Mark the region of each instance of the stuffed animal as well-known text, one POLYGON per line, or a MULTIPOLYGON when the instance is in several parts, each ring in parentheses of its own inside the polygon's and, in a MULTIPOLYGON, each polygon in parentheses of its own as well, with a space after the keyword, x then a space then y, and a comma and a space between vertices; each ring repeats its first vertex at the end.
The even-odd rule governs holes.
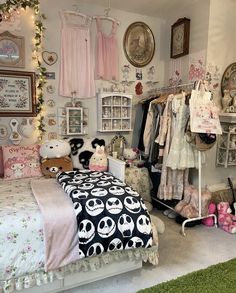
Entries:
POLYGON ((89 164, 89 169, 95 171, 107 171, 108 164, 107 163, 107 158, 104 149, 105 149, 104 146, 97 146, 96 149, 95 153, 91 156, 89 164))
POLYGON ((69 140, 69 141, 71 149, 71 156, 74 168, 83 169, 88 169, 89 167, 89 162, 91 157, 95 151, 97 145, 101 146, 105 146, 105 140, 96 138, 94 139, 84 138, 86 139, 80 138, 73 138, 69 140))
POLYGON ((123 152, 123 156, 126 161, 126 163, 129 167, 130 166, 133 164, 134 160, 136 160, 138 157, 138 150, 134 148, 125 148, 123 152))
POLYGON ((52 158, 42 159, 41 162, 41 170, 44 176, 47 177, 56 177, 57 173, 60 172, 65 171, 69 171, 73 170, 72 160, 67 155, 66 157, 58 158, 52 158))
MULTIPOLYGON (((206 226, 210 227, 214 226, 214 221, 213 217, 210 217, 206 218, 202 220, 202 224, 206 225, 206 226)), ((215 214, 216 212, 216 207, 215 203, 211 202, 208 207, 208 212, 209 216, 211 214, 215 214)))
POLYGON ((64 157, 69 155, 71 151, 70 145, 67 141, 63 140, 52 139, 52 140, 45 141, 40 147, 39 153, 42 158, 59 158, 64 157))
POLYGON ((219 227, 223 229, 225 231, 234 234, 232 233, 236 233, 236 216, 235 216, 231 214, 231 210, 228 202, 221 202, 217 204, 218 217, 218 221, 219 227))

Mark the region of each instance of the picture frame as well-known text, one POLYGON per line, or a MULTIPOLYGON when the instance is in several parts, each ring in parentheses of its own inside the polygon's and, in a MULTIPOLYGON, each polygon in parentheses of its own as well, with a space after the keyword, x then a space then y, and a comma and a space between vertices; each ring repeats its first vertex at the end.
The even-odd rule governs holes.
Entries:
POLYGON ((170 57, 173 58, 178 58, 185 55, 189 54, 189 50, 190 30, 190 19, 186 18, 179 18, 171 27, 171 48, 170 57))
POLYGON ((0 116, 11 117, 17 116, 21 117, 30 116, 28 117, 36 116, 36 92, 35 73, 33 72, 16 71, 4 70, 0 70, 0 116))
POLYGON ((0 66, 2 67, 6 67, 23 68, 25 65, 25 44, 24 37, 14 35, 7 31, 6 31, 0 34, 0 66))
POLYGON ((150 63, 154 55, 155 51, 155 40, 152 31, 148 25, 143 22, 134 22, 128 27, 125 33, 123 41, 123 47, 125 55, 127 59, 130 63, 136 67, 143 67, 150 63))
POLYGON ((221 83, 221 90, 222 98, 224 95, 224 90, 229 90, 229 93, 232 98, 236 97, 236 62, 230 64, 225 70, 222 76, 221 83))

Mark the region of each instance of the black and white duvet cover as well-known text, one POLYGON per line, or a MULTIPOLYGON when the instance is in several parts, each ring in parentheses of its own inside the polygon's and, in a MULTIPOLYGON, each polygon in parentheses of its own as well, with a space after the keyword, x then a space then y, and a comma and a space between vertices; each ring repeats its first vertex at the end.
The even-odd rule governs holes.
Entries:
POLYGON ((150 218, 142 198, 129 186, 116 178, 110 173, 85 170, 78 170, 80 171, 62 172, 57 175, 57 180, 65 191, 70 197, 73 203, 77 218, 79 242, 79 252, 81 258, 90 256, 99 255, 103 253, 117 250, 128 249, 143 247, 147 248, 152 245, 152 231, 150 218))

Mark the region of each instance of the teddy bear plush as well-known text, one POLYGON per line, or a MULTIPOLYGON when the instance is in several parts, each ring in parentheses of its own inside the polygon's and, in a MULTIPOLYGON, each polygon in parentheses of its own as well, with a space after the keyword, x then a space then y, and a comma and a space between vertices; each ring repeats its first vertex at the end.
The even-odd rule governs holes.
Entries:
POLYGON ((217 204, 218 218, 218 223, 220 228, 229 233, 233 233, 232 234, 236 233, 236 216, 235 216, 231 214, 231 210, 228 202, 221 202, 217 204))
MULTIPOLYGON (((214 219, 213 217, 210 217, 206 218, 202 220, 202 224, 206 225, 206 226, 210 227, 214 226, 214 219)), ((209 216, 211 214, 215 214, 216 212, 216 204, 212 202, 211 202, 208 207, 208 212, 209 216)))
POLYGON ((71 158, 67 157, 64 157, 60 158, 50 158, 42 159, 41 162, 41 168, 42 174, 46 177, 54 178, 58 174, 56 173, 65 171, 64 172, 73 170, 73 167, 71 158))
POLYGON ((89 169, 95 171, 107 171, 108 166, 107 161, 107 157, 105 153, 105 148, 106 147, 97 145, 95 153, 91 156, 89 163, 89 169))

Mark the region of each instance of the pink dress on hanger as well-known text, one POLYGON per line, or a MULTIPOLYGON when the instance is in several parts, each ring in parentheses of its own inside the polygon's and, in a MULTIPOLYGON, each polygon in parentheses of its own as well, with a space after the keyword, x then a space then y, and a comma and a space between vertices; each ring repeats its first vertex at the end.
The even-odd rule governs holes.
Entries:
POLYGON ((111 32, 107 36, 102 30, 101 21, 98 17, 96 20, 97 28, 97 44, 96 48, 97 52, 96 61, 96 78, 98 79, 111 80, 119 80, 119 62, 118 47, 116 35, 117 27, 117 23, 114 21, 112 24, 112 28, 111 32))
POLYGON ((91 17, 87 16, 76 15, 76 13, 72 15, 66 12, 62 12, 61 48, 60 80, 59 89, 59 94, 63 96, 70 97, 74 96, 81 98, 91 97, 95 96, 94 66, 93 57, 91 50, 91 39, 90 37, 91 17))

